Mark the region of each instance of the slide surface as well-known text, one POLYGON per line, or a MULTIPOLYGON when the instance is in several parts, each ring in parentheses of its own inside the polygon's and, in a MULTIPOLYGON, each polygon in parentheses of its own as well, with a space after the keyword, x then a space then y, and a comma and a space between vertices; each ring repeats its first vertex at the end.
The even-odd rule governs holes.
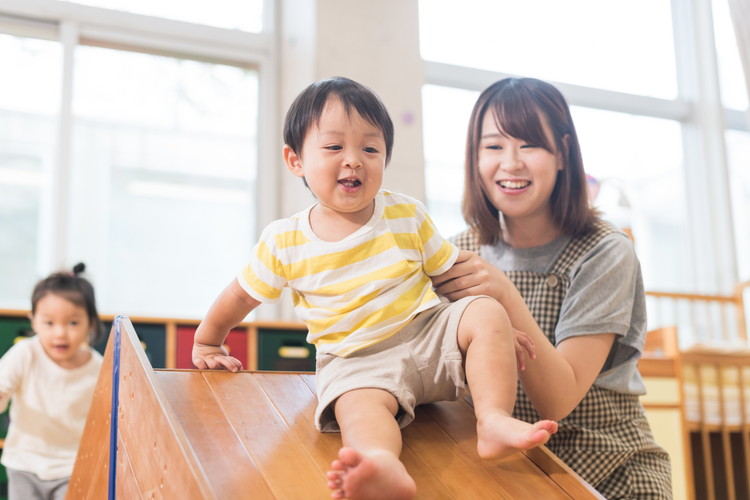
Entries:
MULTIPOLYGON (((341 445, 340 434, 320 434, 312 424, 316 402, 313 374, 269 372, 232 372, 194 370, 152 370, 129 321, 125 317, 121 322, 117 433, 116 470, 110 475, 110 443, 113 346, 115 335, 111 335, 96 393, 69 488, 68 499, 94 499, 113 498, 109 482, 115 484, 114 497, 128 500, 142 498, 221 499, 330 499, 324 475, 341 445)), ((543 446, 491 463, 477 457, 475 423, 472 408, 463 401, 418 406, 416 420, 404 430, 402 459, 418 484, 418 499, 593 499, 601 497, 543 446)))

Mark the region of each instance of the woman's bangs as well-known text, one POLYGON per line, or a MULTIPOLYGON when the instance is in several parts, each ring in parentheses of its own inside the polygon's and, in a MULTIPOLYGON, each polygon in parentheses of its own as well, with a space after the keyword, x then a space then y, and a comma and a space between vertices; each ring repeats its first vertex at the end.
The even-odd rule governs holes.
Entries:
POLYGON ((498 128, 506 134, 515 138, 520 139, 530 144, 541 146, 552 152, 555 150, 545 132, 544 123, 541 117, 540 111, 534 106, 527 102, 511 99, 494 106, 494 110, 498 128))

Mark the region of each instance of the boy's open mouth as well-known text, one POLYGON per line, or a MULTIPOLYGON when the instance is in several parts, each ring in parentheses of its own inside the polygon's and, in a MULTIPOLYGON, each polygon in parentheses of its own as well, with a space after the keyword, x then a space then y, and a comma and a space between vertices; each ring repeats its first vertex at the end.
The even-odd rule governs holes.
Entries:
POLYGON ((341 184, 346 187, 357 187, 361 185, 361 181, 357 179, 349 178, 345 179, 342 179, 338 181, 341 184))

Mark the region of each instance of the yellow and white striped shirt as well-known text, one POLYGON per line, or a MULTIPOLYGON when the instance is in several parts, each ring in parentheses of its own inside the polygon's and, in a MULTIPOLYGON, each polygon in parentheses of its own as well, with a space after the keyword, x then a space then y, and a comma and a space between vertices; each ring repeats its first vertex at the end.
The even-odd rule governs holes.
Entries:
POLYGON ((420 312, 439 303, 439 299, 433 290, 429 276, 441 274, 450 268, 458 255, 458 249, 439 234, 421 202, 404 194, 380 191, 375 198, 375 210, 369 222, 343 240, 335 242, 322 241, 312 231, 308 220, 311 207, 287 219, 277 220, 266 227, 254 249, 251 261, 238 276, 238 281, 245 291, 259 302, 278 302, 284 285, 291 288, 296 313, 309 329, 307 341, 315 344, 318 351, 343 356, 383 340, 394 334, 420 312))

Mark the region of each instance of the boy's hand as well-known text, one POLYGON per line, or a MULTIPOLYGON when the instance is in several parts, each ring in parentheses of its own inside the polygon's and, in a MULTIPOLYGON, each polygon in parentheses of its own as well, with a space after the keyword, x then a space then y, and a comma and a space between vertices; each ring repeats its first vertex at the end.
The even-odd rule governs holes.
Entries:
POLYGON ((225 369, 231 372, 236 372, 243 369, 240 361, 229 355, 225 349, 221 346, 210 345, 194 343, 192 354, 192 360, 194 365, 200 369, 225 369))
POLYGON ((525 360, 525 354, 528 353, 529 358, 533 360, 536 357, 535 352, 535 346, 531 338, 525 333, 514 328, 514 339, 518 370, 522 371, 526 369, 525 360))

